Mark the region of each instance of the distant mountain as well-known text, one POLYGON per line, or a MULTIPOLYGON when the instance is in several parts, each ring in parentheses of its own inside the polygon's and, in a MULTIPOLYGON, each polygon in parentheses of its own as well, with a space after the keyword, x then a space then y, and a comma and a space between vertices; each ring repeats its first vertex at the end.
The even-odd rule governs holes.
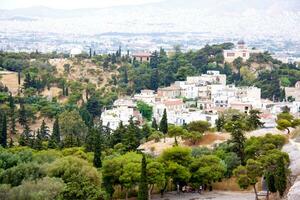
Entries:
POLYGON ((131 33, 178 32, 207 32, 222 37, 227 36, 232 37, 236 36, 246 38, 248 37, 283 38, 295 40, 300 40, 300 0, 192 0, 166 0, 161 2, 132 6, 123 6, 99 9, 85 9, 67 10, 53 9, 45 7, 38 7, 10 10, 3 10, 0 14, 0 26, 5 27, 5 31, 31 31, 63 33, 92 34, 99 34, 107 32, 127 32, 131 33), (24 19, 34 19, 37 21, 31 22, 29 27, 24 19))

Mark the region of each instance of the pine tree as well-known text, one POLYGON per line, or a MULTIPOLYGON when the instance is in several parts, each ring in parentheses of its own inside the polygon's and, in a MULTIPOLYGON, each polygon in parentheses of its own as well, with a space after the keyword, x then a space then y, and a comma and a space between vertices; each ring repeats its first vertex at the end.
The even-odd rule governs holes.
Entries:
POLYGON ((94 165, 96 168, 100 168, 102 167, 101 154, 101 147, 102 139, 101 141, 101 136, 100 134, 102 133, 97 133, 96 138, 94 153, 94 157, 93 161, 94 165))
POLYGON ((4 113, 2 117, 2 125, 1 129, 2 127, 1 134, 1 146, 5 148, 7 147, 7 123, 6 114, 4 113))
POLYGON ((122 143, 124 144, 126 150, 128 151, 132 151, 136 150, 139 145, 140 145, 140 141, 141 137, 140 130, 135 124, 133 120, 133 118, 132 117, 129 121, 129 125, 126 127, 126 131, 123 137, 122 143))
POLYGON ((14 100, 12 96, 13 95, 10 95, 9 99, 10 115, 9 113, 10 117, 10 124, 9 122, 10 127, 9 125, 10 130, 10 134, 15 134, 17 133, 16 126, 15 108, 15 105, 14 100))
POLYGON ((19 144, 22 146, 30 146, 31 144, 31 131, 27 123, 24 126, 24 130, 19 139, 19 144))
POLYGON ((126 131, 126 128, 124 126, 122 120, 119 124, 118 128, 114 131, 113 132, 111 136, 111 145, 113 146, 122 142, 122 138, 124 135, 126 131))
POLYGON ((41 136, 41 132, 38 128, 34 141, 33 146, 34 149, 41 150, 43 147, 42 143, 43 141, 42 134, 41 136))
POLYGON ((40 135, 42 139, 43 140, 47 140, 49 137, 49 127, 46 125, 45 120, 43 120, 40 128, 40 135))
POLYGON ((153 129, 158 130, 158 125, 155 118, 153 118, 151 126, 153 129))
POLYGON ((144 154, 143 155, 141 166, 141 176, 140 180, 138 196, 138 200, 148 200, 148 184, 147 173, 147 169, 146 169, 147 167, 146 158, 144 154))
POLYGON ((163 114, 161 121, 160 122, 159 130, 163 133, 164 133, 164 139, 165 141, 165 137, 168 132, 168 126, 167 113, 165 108, 163 114))

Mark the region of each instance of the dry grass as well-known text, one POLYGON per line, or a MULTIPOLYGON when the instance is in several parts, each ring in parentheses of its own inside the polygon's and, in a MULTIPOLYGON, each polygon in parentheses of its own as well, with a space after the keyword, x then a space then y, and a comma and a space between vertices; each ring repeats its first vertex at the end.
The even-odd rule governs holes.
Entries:
MULTIPOLYGON (((2 78, 0 80, 2 84, 3 82, 3 85, 6 85, 12 93, 14 95, 16 95, 18 92, 19 85, 18 84, 18 74, 14 72, 0 72, 0 74, 2 78)), ((22 86, 22 82, 21 80, 21 84, 22 86)))

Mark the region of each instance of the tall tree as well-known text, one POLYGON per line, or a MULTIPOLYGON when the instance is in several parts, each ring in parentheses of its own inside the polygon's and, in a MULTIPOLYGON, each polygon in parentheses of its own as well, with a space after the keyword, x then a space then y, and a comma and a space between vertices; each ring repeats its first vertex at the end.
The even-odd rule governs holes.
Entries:
POLYGON ((28 126, 27 112, 25 108, 25 106, 23 102, 20 102, 19 117, 19 122, 24 128, 27 123, 28 126))
POLYGON ((133 118, 130 118, 129 123, 129 124, 126 128, 125 134, 124 134, 122 143, 124 144, 126 150, 129 151, 135 151, 140 144, 141 135, 139 127, 135 124, 133 118))
POLYGON ((235 115, 231 118, 233 119, 225 125, 225 129, 231 133, 231 141, 233 144, 234 152, 236 152, 240 159, 242 164, 245 164, 245 160, 244 147, 246 139, 244 131, 245 129, 245 125, 243 121, 239 115, 235 115))
POLYGON ((56 117, 53 125, 53 128, 49 143, 49 148, 55 148, 60 145, 60 130, 59 121, 58 117, 56 117))
POLYGON ((156 130, 158 130, 158 125, 155 118, 153 118, 152 121, 151 127, 156 130))
POLYGON ((113 146, 122 142, 122 139, 126 131, 125 125, 124 127, 122 120, 121 122, 120 120, 120 122, 117 129, 114 131, 113 132, 111 136, 111 145, 113 146))
POLYGON ((40 129, 38 129, 35 136, 33 146, 34 149, 41 150, 43 147, 42 143, 43 141, 43 137, 42 137, 40 129))
POLYGON ((16 129, 16 121, 15 106, 14 98, 13 97, 11 93, 9 97, 9 101, 10 113, 9 112, 10 120, 9 126, 10 132, 10 134, 16 134, 17 130, 16 129))
POLYGON ((157 91, 157 90, 159 86, 159 75, 158 68, 154 68, 153 70, 152 68, 150 83, 150 89, 155 90, 153 91, 157 91))
POLYGON ((168 126, 167 113, 165 108, 163 114, 161 121, 160 122, 159 130, 163 133, 164 133, 164 140, 165 138, 165 137, 168 132, 168 126))
POLYGON ((147 167, 146 158, 144 154, 143 153, 141 168, 141 174, 139 186, 138 199, 139 200, 148 200, 148 184, 147 171, 147 167))
POLYGON ((96 168, 100 168, 102 167, 101 154, 102 146, 101 133, 98 132, 96 135, 96 139, 94 151, 94 156, 93 163, 96 168))
POLYGON ((41 125, 40 128, 40 137, 43 139, 41 140, 45 140, 49 138, 49 127, 46 125, 45 120, 43 120, 41 125))
POLYGON ((282 156, 278 159, 277 163, 277 167, 275 171, 275 186, 279 193, 281 197, 283 196, 285 191, 287 187, 287 180, 288 172, 286 168, 284 159, 282 156))
POLYGON ((2 125, 1 129, 2 127, 1 134, 1 146, 5 148, 7 147, 7 123, 6 114, 4 113, 2 117, 2 125))

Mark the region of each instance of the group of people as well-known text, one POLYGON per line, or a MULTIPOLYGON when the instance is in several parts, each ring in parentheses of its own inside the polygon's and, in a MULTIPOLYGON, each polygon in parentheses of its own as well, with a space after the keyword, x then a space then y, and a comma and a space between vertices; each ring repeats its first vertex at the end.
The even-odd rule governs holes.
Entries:
MULTIPOLYGON (((197 190, 197 189, 194 188, 190 186, 183 186, 181 191, 184 193, 195 193, 197 190)), ((199 194, 202 194, 203 190, 206 190, 207 187, 205 185, 205 189, 201 184, 198 189, 198 191, 199 194)), ((177 190, 179 194, 180 188, 180 187, 181 186, 177 185, 177 190)), ((211 187, 209 188, 210 190, 211 192, 211 187)))

